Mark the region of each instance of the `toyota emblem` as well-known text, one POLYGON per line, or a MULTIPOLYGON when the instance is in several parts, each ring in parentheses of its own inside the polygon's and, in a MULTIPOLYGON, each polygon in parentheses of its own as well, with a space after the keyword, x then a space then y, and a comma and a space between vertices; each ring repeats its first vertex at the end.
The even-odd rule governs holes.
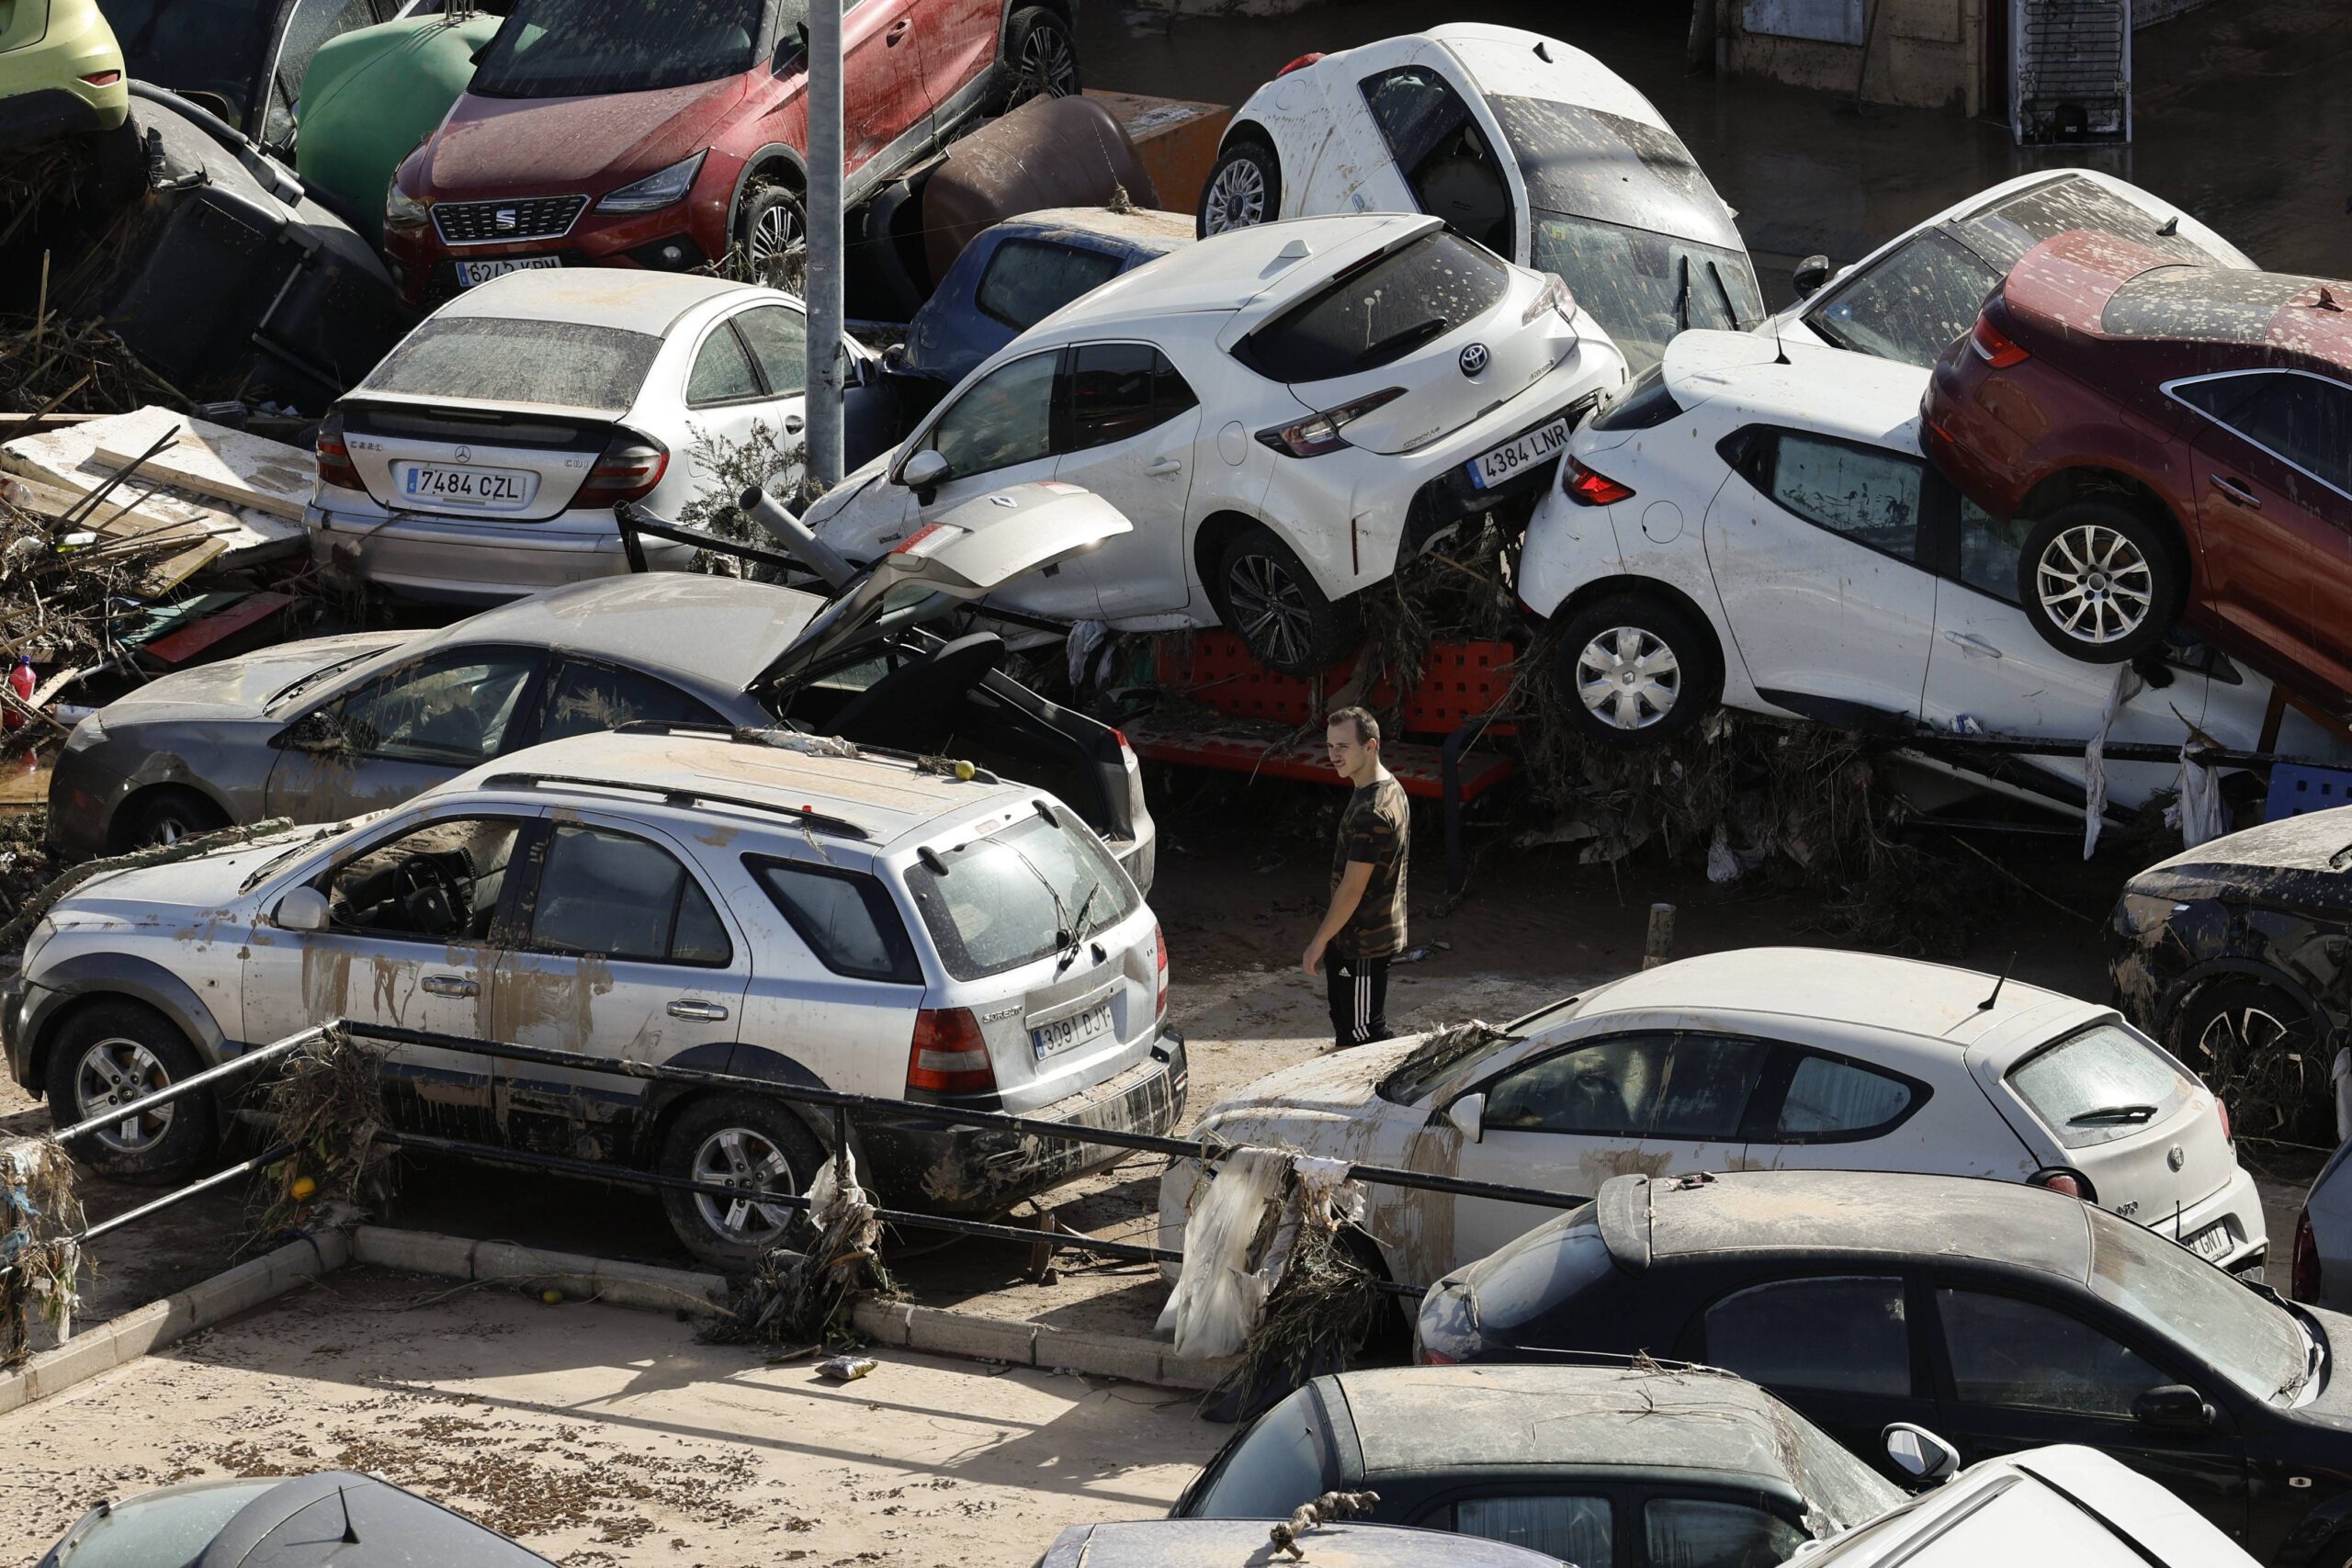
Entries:
POLYGON ((2167 1149, 2166 1161, 2169 1168, 2176 1172, 2181 1171, 2185 1164, 2185 1153, 2181 1146, 2176 1145, 2167 1149))
POLYGON ((1490 358, 1489 351, 1484 344, 1473 342, 1462 349, 1458 357, 1459 367, 1465 378, 1476 378, 1487 367, 1490 358))
POLYGON ((472 456, 469 446, 460 446, 456 448, 455 455, 456 461, 462 463, 470 462, 472 456))

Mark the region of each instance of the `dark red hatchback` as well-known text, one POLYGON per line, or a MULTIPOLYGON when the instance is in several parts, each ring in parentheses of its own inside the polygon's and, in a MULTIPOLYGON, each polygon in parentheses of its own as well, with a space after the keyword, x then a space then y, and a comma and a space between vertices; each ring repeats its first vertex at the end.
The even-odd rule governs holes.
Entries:
MULTIPOLYGON (((424 305, 506 271, 545 266, 616 264, 682 272, 740 250, 761 262, 799 243, 806 148, 806 0, 520 0, 479 58, 475 77, 437 131, 400 167, 388 198, 384 244, 411 304, 424 305)), ((845 199, 852 206, 933 149, 967 118, 1034 94, 1079 90, 1070 0, 842 0, 845 199)))
POLYGON ((1968 498, 2012 527, 2020 539, 2019 603, 2052 646, 2087 660, 2120 663, 2155 647, 2181 624, 2335 716, 2352 709, 2352 282, 2191 265, 2109 235, 2075 231, 2043 242, 2016 265, 1973 326, 1938 362, 1922 406, 1927 453, 1968 498))

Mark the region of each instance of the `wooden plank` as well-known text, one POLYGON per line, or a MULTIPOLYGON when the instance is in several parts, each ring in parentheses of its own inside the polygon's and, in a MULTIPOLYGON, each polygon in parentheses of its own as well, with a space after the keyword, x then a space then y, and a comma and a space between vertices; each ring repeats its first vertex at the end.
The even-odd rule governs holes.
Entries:
MULTIPOLYGON (((128 499, 119 491, 95 508, 94 521, 83 525, 108 539, 132 538, 151 534, 182 531, 201 525, 190 520, 166 517, 123 504, 128 499)), ((0 497, 21 508, 54 520, 62 518, 85 502, 87 494, 20 475, 0 477, 0 497)), ((234 527, 234 519, 223 513, 213 513, 220 525, 234 527)))
MULTIPOLYGON (((159 488, 159 480, 143 470, 117 488, 98 510, 102 518, 130 506, 141 515, 160 519, 179 527, 231 525, 226 554, 218 558, 222 568, 233 570, 303 550, 308 533, 300 525, 253 507, 200 502, 180 491, 159 488)), ((167 410, 151 408, 0 443, 0 469, 77 497, 102 485, 112 470, 96 460, 95 453, 102 439, 125 432, 119 438, 130 442, 142 428, 149 432, 141 450, 170 426, 155 424, 156 420, 181 421, 167 410)))
POLYGON ((295 603, 291 594, 271 591, 252 593, 226 609, 184 626, 142 646, 141 652, 171 664, 178 664, 234 634, 251 627, 295 603))
POLYGON ((136 424, 111 426, 100 435, 95 455, 96 462, 116 469, 134 461, 175 422, 183 427, 177 442, 146 461, 138 476, 219 501, 254 508, 300 525, 314 486, 314 458, 300 448, 158 410, 142 411, 162 417, 136 424))

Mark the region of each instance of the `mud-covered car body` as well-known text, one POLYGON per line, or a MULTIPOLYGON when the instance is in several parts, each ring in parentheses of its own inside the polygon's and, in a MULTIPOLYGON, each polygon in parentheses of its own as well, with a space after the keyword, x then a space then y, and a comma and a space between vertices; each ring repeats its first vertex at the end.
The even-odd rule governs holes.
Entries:
POLYGON ((372 1474, 327 1471, 310 1475, 211 1478, 169 1485, 96 1506, 40 1559, 37 1568, 236 1568, 263 1562, 279 1568, 404 1568, 421 1562, 463 1562, 469 1568, 553 1568, 548 1560, 464 1517, 372 1474))
MULTIPOLYGON (((2268 1240, 2252 1177, 2241 1168, 2214 1096, 2177 1062, 2124 1026, 2113 1010, 1973 971, 1828 949, 1757 948, 1681 960, 1596 987, 1491 1032, 1476 1025, 1341 1052, 1267 1077, 1210 1108, 1193 1132, 1226 1144, 1296 1148, 1314 1155, 1588 1198, 1615 1174, 1792 1168, 1907 1170, 2047 1184, 2062 1178, 2078 1192, 2236 1268, 2259 1261, 2268 1240)), ((1367 1185, 1364 1225, 1392 1279, 1418 1285, 1503 1246, 1557 1212, 1555 1207, 1374 1185, 1367 1185)), ((1172 1160, 1160 1190, 1161 1246, 1178 1247, 1200 1182, 1197 1161, 1172 1160)))
MULTIPOLYGON (((1166 967, 1150 908, 1078 815, 1044 790, 828 739, 652 727, 651 732, 580 735, 498 758, 385 814, 88 879, 55 904, 29 935, 7 1022, 17 1081, 49 1088, 61 1125, 95 1113, 130 1079, 153 1085, 334 1018, 599 1056, 1155 1133, 1171 1127, 1184 1097, 1182 1043, 1164 1032, 1166 967), (76 1024, 105 1008, 102 1039, 76 1024)), ((805 1192, 831 1135, 829 1110, 760 1111, 690 1138, 701 1107, 743 1103, 634 1076, 509 1062, 444 1046, 401 1045, 385 1064, 394 1113, 424 1131, 481 1136, 577 1158, 653 1166, 673 1175, 805 1192)), ((885 1109, 853 1114, 862 1180, 903 1203, 989 1213, 1118 1156, 1118 1150, 902 1119, 885 1109)), ((757 1208, 713 1220, 697 1196, 672 1208, 681 1240, 706 1258, 741 1263, 783 1229, 785 1211, 757 1208)), ((174 1105, 91 1135, 109 1169, 166 1169, 195 1154, 174 1105)))
MULTIPOLYGON (((1267 1520, 1156 1519, 1070 1526, 1058 1536, 1033 1568, 1229 1568, 1292 1560, 1270 1546, 1267 1520)), ((1299 1539, 1298 1549, 1318 1568, 1565 1568, 1560 1560, 1526 1548, 1430 1530, 1341 1521, 1316 1527, 1299 1539)))
POLYGON ((2109 923, 2109 967, 2116 1004, 2138 1025, 2190 1062, 2213 1064, 2211 1070, 2257 1066, 2245 1051, 2301 1056, 2302 1102, 2312 1131, 2333 1135, 2328 1059, 2352 1026, 2352 971, 2344 963, 2352 930, 2352 807, 2286 818, 2208 841, 2143 870, 2126 882, 2109 923))
POLYGON ((966 546, 1013 529, 1033 529, 1040 542, 999 561, 1039 559, 1095 536, 1091 524, 1060 522, 1094 498, 1037 495, 1034 487, 1002 491, 966 519, 984 525, 924 557, 886 555, 893 568, 831 601, 795 589, 705 574, 658 572, 583 581, 488 610, 440 630, 309 639, 165 676, 84 719, 67 739, 51 779, 50 832, 60 848, 79 857, 276 816, 312 824, 391 807, 475 765, 543 740, 644 720, 759 728, 780 724, 934 751, 949 741, 982 764, 1053 790, 1113 844, 1140 886, 1152 884, 1155 840, 1134 756, 1115 730, 1042 698, 1001 670, 1003 643, 988 633, 936 635, 922 625, 981 586, 930 576, 941 592, 927 603, 885 606, 899 565, 951 572, 966 546))

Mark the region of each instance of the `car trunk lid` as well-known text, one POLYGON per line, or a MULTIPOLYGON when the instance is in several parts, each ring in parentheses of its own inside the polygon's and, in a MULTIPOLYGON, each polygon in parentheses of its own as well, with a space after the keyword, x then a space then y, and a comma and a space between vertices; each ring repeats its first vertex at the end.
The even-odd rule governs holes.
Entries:
POLYGON ((501 404, 386 393, 347 396, 340 404, 345 448, 371 499, 389 509, 520 522, 547 521, 568 509, 616 432, 615 421, 605 413, 556 405, 501 404))

